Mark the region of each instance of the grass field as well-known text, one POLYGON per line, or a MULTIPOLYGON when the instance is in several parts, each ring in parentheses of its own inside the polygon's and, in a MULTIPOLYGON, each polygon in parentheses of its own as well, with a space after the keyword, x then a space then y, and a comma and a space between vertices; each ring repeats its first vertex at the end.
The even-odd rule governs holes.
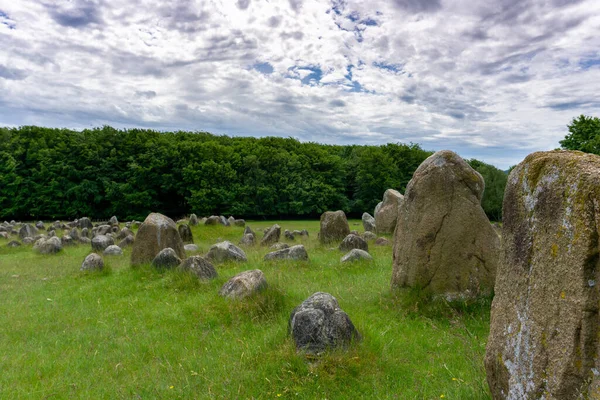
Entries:
MULTIPOLYGON (((100 273, 80 273, 81 262, 92 249, 87 245, 67 247, 58 255, 39 255, 29 246, 6 248, 7 240, 0 239, 0 393, 1 399, 99 399, 210 398, 243 399, 247 398, 350 399, 490 399, 482 364, 489 327, 489 299, 464 307, 437 302, 429 303, 413 292, 390 293, 391 247, 368 246, 375 262, 343 265, 339 262, 342 252, 317 243, 318 221, 278 221, 283 229, 308 229, 311 237, 303 242, 311 261, 266 263, 261 260, 270 249, 258 247, 247 249, 248 263, 216 265, 220 277, 206 284, 171 271, 158 272, 149 267, 132 269, 129 265, 130 247, 123 257, 104 258, 108 268, 100 273), (297 353, 287 330, 287 322, 292 309, 317 290, 333 294, 364 338, 348 351, 332 351, 316 359, 297 353), (237 272, 259 268, 265 273, 270 288, 254 298, 230 302, 216 295, 220 287, 237 272)), ((244 228, 195 226, 192 234, 204 255, 215 242, 227 239, 237 244, 244 228)), ((258 232, 275 222, 249 221, 248 225, 258 232)), ((363 230, 360 221, 350 221, 351 229, 363 230)))

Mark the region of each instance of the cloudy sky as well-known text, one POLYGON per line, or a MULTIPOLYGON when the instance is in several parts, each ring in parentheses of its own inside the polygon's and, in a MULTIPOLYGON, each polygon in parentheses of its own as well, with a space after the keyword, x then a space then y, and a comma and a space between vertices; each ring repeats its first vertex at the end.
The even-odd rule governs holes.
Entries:
POLYGON ((93 0, 0 0, 0 126, 38 125, 79 129, 107 124, 117 127, 141 127, 165 130, 201 130, 219 134, 254 136, 274 135, 335 144, 382 144, 390 142, 414 142, 429 150, 452 149, 467 158, 474 157, 503 168, 517 163, 532 151, 554 149, 567 132, 566 125, 579 114, 600 116, 600 1, 458 0, 173 0, 93 0))

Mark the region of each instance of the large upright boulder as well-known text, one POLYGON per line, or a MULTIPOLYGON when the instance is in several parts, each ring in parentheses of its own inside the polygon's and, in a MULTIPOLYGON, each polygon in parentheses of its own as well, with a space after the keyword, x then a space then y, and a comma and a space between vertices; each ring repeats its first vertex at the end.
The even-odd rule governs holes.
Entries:
POLYGON ((600 157, 579 152, 552 151, 531 154, 511 172, 507 183, 503 205, 503 253, 498 273, 491 313, 491 324, 485 359, 487 379, 494 399, 594 399, 600 397, 600 325, 599 310, 600 290, 599 286, 600 260, 600 157))
POLYGON ((328 211, 322 214, 320 218, 320 226, 319 239, 321 243, 326 244, 338 241, 342 241, 350 232, 350 230, 346 216, 344 212, 340 210, 336 211, 328 211))
POLYGON ((278 224, 274 224, 271 228, 268 229, 264 235, 264 236, 261 241, 261 246, 266 246, 270 245, 279 241, 281 233, 281 228, 278 224))
POLYGON ((389 189, 384 192, 383 200, 375 211, 375 226, 378 234, 389 234, 393 233, 396 226, 398 215, 398 209, 401 205, 404 199, 404 196, 394 189, 389 189))
POLYGON ((23 239, 27 237, 33 237, 37 235, 38 233, 38 229, 34 226, 30 224, 23 224, 19 230, 19 236, 22 240, 23 239))
POLYGON ((404 199, 400 206, 397 226, 394 239, 392 287, 417 287, 435 295, 442 295, 449 300, 471 298, 491 293, 494 287, 500 242, 480 204, 484 189, 483 177, 455 153, 446 150, 437 152, 428 158, 418 167, 407 187, 404 199))
POLYGON ((172 248, 179 259, 185 259, 185 254, 184 245, 174 221, 168 217, 159 213, 150 213, 147 217, 139 229, 134 241, 131 256, 131 265, 138 265, 146 263, 151 263, 159 252, 166 248, 172 248))
POLYGON ((362 222, 365 232, 375 232, 376 230, 376 225, 375 218, 365 211, 362 216, 362 222))
POLYGON ((187 244, 195 242, 194 241, 192 232, 189 224, 183 224, 178 226, 178 231, 183 242, 187 244))

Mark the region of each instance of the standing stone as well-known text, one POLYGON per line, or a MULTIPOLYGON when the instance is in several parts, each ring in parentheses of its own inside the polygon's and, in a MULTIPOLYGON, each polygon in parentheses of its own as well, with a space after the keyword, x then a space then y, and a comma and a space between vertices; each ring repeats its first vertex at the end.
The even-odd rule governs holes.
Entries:
POLYGON ((64 235, 60 238, 62 246, 66 246, 75 245, 76 243, 73 238, 69 235, 64 235))
POLYGON ((599 354, 600 320, 599 316, 600 282, 600 156, 578 152, 552 151, 532 153, 510 173, 507 184, 503 204, 503 253, 498 272, 491 312, 491 323, 485 358, 488 384, 494 399, 600 399, 600 358, 599 354))
POLYGON ((113 226, 104 224, 105 225, 100 225, 96 230, 96 234, 101 235, 105 235, 111 232, 112 232, 112 227, 113 226))
POLYGON ((255 232, 249 227, 251 226, 246 226, 243 233, 246 234, 255 234, 255 232))
POLYGON ((109 221, 109 225, 114 226, 118 226, 119 224, 118 220, 116 216, 112 216, 109 221))
POLYGON ((118 246, 122 249, 129 246, 133 244, 135 240, 133 235, 129 235, 124 238, 118 243, 118 246))
POLYGON ((267 288, 267 282, 263 273, 261 270, 256 269, 256 270, 245 271, 232 277, 229 281, 225 283, 219 292, 220 296, 233 299, 241 299, 250 296, 267 288))
POLYGON ((288 324, 288 329, 294 339, 297 349, 317 354, 329 349, 340 347, 346 347, 354 340, 359 340, 360 336, 349 317, 340 307, 335 297, 327 293, 317 292, 312 295, 292 311, 288 324))
POLYGON ((228 261, 235 261, 244 262, 248 260, 244 251, 230 242, 225 240, 224 242, 218 243, 212 246, 206 256, 207 259, 212 262, 220 263, 228 261))
POLYGON ((480 204, 484 189, 484 179, 455 153, 446 150, 437 152, 428 158, 418 167, 407 187, 404 200, 401 204, 394 240, 392 288, 403 287, 416 287, 433 294, 445 296, 447 300, 469 298, 488 294, 493 290, 499 254, 499 240, 480 204))
POLYGON ((219 215, 220 223, 225 226, 230 226, 230 223, 228 219, 221 215, 220 217, 219 215))
POLYGON ((239 243, 240 245, 247 246, 254 246, 256 241, 256 238, 254 234, 252 233, 247 233, 246 235, 245 233, 239 243))
POLYGON ((322 214, 320 218, 320 225, 319 240, 324 244, 343 240, 350 232, 350 230, 346 216, 344 212, 340 210, 334 212, 328 211, 322 214))
POLYGON ((90 234, 88 228, 84 228, 81 230, 80 237, 90 238, 90 234))
POLYGON ((347 252, 353 249, 360 249, 368 252, 368 245, 366 241, 358 235, 354 234, 350 234, 345 237, 341 244, 339 246, 339 251, 347 252))
POLYGON ((287 240, 291 240, 291 241, 295 240, 295 237, 293 233, 286 229, 284 232, 284 236, 287 240))
POLYGON ((227 219, 230 226, 231 224, 232 226, 234 225, 236 220, 235 219, 233 216, 231 216, 227 219))
POLYGON ((107 247, 114 244, 114 240, 110 236, 102 235, 96 235, 91 241, 91 246, 93 251, 97 251, 100 252, 104 251, 107 247))
POLYGON ((78 241, 80 237, 79 230, 78 232, 77 228, 72 228, 69 233, 69 237, 70 235, 72 239, 78 241))
POLYGON ((371 255, 366 251, 356 248, 354 249, 353 249, 343 256, 340 260, 341 263, 345 263, 357 261, 361 260, 372 261, 373 259, 371 255))
POLYGON ((181 259, 185 258, 184 244, 180 236, 175 223, 172 219, 159 213, 150 213, 147 217, 139 229, 133 244, 131 259, 131 266, 140 265, 146 263, 150 263, 162 249, 169 248, 173 249, 176 255, 181 259))
POLYGON ((57 237, 51 237, 49 238, 42 238, 37 241, 34 245, 34 249, 38 251, 39 253, 44 254, 53 254, 62 251, 62 245, 61 240, 57 237))
POLYGON ((94 271, 94 270, 98 271, 103 269, 104 267, 104 263, 102 257, 95 253, 90 253, 84 260, 81 266, 80 270, 83 271, 94 271))
POLYGON ((278 250, 267 254, 263 257, 265 261, 274 260, 287 260, 308 261, 308 254, 303 245, 295 245, 297 246, 292 246, 285 249, 278 250))
POLYGON ((278 224, 274 224, 264 235, 264 236, 261 241, 261 246, 266 246, 270 245, 279 241, 281 233, 281 228, 278 224))
POLYGON ((93 229, 93 225, 90 219, 86 217, 84 217, 78 220, 78 225, 80 229, 82 229, 86 228, 89 230, 93 229))
POLYGON ((211 216, 207 218, 204 224, 207 225, 214 225, 221 224, 222 222, 219 216, 211 216))
POLYGON ((394 189, 389 189, 384 192, 383 201, 375 213, 375 224, 378 234, 389 234, 393 233, 396 226, 398 215, 398 209, 401 205, 404 199, 404 196, 394 189))
POLYGON ((192 226, 197 226, 199 224, 198 217, 197 218, 196 214, 191 214, 189 218, 189 224, 192 226))
POLYGON ((244 227, 246 223, 244 219, 235 219, 234 224, 236 226, 240 227, 244 227))
POLYGON ((208 280, 212 279, 217 278, 218 275, 213 265, 207 260, 200 256, 191 256, 181 263, 178 268, 179 271, 193 273, 199 280, 208 280))
POLYGON ((152 261, 151 265, 158 269, 169 269, 174 268, 181 264, 182 260, 178 257, 175 251, 171 248, 168 247, 161 250, 152 261))
POLYGON ((38 221, 35 226, 38 230, 45 230, 45 226, 43 222, 42 221, 38 221))
POLYGON ((368 213, 364 212, 362 216, 362 221, 365 232, 374 232, 376 231, 376 227, 375 218, 368 213))
POLYGON ((124 227, 118 233, 116 237, 116 239, 121 240, 125 238, 130 235, 134 236, 134 234, 132 230, 130 228, 124 227))
POLYGON ((33 225, 29 224, 25 224, 20 228, 18 233, 20 238, 23 239, 27 237, 33 237, 37 235, 38 234, 38 230, 33 225))
POLYGON ((193 243, 193 235, 190 226, 186 224, 184 224, 178 226, 178 231, 183 243, 193 243))

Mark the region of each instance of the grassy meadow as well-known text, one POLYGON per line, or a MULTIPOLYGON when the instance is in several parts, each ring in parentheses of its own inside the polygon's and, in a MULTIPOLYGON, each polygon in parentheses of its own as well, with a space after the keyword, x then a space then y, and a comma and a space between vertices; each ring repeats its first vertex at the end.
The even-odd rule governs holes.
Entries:
MULTIPOLYGON (((249 262, 215 265, 220 277, 207 283, 172 271, 158 272, 149 266, 132 269, 129 265, 130 247, 122 257, 104 257, 107 268, 103 272, 85 273, 79 271, 82 261, 92 251, 89 245, 66 247, 58 255, 39 255, 29 246, 7 248, 8 240, 0 238, 0 399, 209 399, 284 398, 307 399, 490 399, 482 364, 489 327, 489 299, 467 306, 428 301, 412 291, 391 292, 389 284, 392 270, 391 247, 368 246, 374 263, 339 264, 342 253, 334 246, 321 246, 317 239, 319 221, 278 221, 283 230, 308 229, 310 238, 295 241, 306 245, 310 262, 263 262, 263 256, 271 250, 261 247, 245 248, 249 262), (333 294, 362 335, 362 340, 346 351, 331 351, 316 359, 297 352, 286 328, 292 309, 317 290, 333 294), (222 285, 236 273, 257 268, 264 272, 270 288, 253 298, 237 301, 225 300, 216 294, 222 285)), ((229 240, 237 244, 242 235, 243 227, 193 226, 194 239, 202 255, 217 241, 229 240)), ((272 225, 275 221, 248 221, 248 225, 262 238, 262 229, 272 225)), ((363 231, 361 221, 351 220, 351 229, 363 231)))

